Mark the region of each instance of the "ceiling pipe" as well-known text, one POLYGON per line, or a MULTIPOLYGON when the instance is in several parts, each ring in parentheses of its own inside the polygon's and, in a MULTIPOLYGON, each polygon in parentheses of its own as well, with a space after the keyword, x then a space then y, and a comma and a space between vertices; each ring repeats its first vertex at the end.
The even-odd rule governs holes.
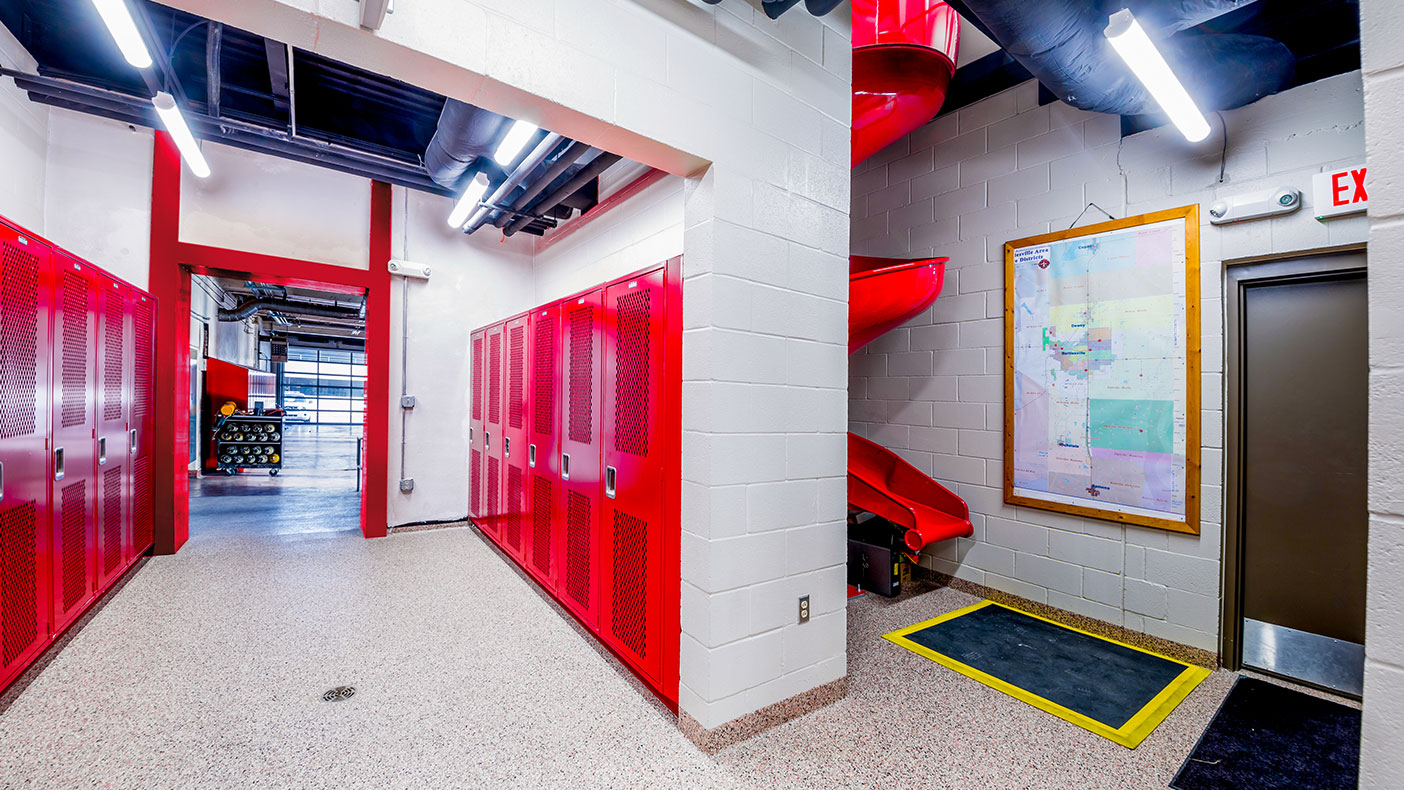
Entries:
POLYGON ((494 207, 502 200, 534 170, 540 165, 564 138, 555 133, 550 133, 539 142, 528 157, 515 168, 510 175, 483 203, 465 225, 464 233, 471 234, 485 223, 494 207))
POLYGON ((242 301, 233 308, 217 310, 218 320, 222 322, 232 322, 245 320, 261 312, 277 312, 286 314, 339 319, 362 319, 361 309, 336 307, 269 298, 256 298, 242 301))
POLYGON ((488 157, 511 121, 505 117, 455 99, 450 98, 446 102, 440 116, 437 129, 425 151, 424 168, 432 180, 445 187, 455 188, 472 165, 481 157, 488 157))
POLYGON ((538 207, 550 208, 555 206, 573 194, 622 158, 616 154, 603 152, 582 168, 578 173, 559 188, 522 209, 523 213, 505 227, 504 232, 505 236, 512 236, 531 222, 533 217, 526 213, 538 207))
POLYGON ((523 193, 509 200, 504 211, 498 213, 493 219, 493 224, 500 228, 520 214, 520 210, 527 206, 558 177, 590 149, 588 144, 577 141, 565 141, 570 144, 546 170, 541 176, 530 183, 523 193))

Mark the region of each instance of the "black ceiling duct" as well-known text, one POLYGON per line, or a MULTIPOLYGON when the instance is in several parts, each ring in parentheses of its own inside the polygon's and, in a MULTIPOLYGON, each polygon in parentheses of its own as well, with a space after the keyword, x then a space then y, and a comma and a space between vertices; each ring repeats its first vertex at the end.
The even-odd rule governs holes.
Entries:
POLYGON ((341 319, 353 319, 364 318, 361 310, 354 308, 347 308, 290 301, 273 298, 256 298, 244 300, 231 309, 219 309, 217 315, 219 321, 224 322, 241 321, 261 312, 274 312, 295 315, 341 319))
POLYGON ((489 155, 511 121, 505 117, 449 97, 445 104, 435 133, 425 151, 425 168, 432 180, 443 186, 453 188, 477 158, 489 155))
POLYGON ((1129 8, 1203 111, 1237 108, 1288 87, 1293 77, 1294 55, 1283 43, 1263 36, 1203 33, 1189 29, 1256 0, 1043 0, 1034 4, 1023 0, 955 0, 950 4, 976 18, 998 44, 1062 101, 1083 110, 1124 115, 1159 113, 1159 105, 1115 53, 1103 32, 1112 13, 1129 8))

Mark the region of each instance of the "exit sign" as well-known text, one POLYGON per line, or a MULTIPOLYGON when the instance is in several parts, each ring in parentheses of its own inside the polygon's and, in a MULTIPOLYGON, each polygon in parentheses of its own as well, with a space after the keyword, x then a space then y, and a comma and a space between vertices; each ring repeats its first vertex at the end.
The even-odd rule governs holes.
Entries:
POLYGON ((1364 212, 1368 209, 1367 170, 1365 165, 1317 174, 1313 177, 1314 208, 1317 218, 1322 219, 1349 214, 1364 212))

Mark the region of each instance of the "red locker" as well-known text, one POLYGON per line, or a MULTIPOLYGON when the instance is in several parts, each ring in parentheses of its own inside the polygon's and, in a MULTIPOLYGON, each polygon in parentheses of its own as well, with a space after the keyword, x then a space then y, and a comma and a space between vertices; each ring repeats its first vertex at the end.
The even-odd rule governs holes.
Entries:
POLYGON ((498 324, 487 329, 487 380, 486 399, 487 411, 483 434, 485 463, 484 486, 485 501, 483 515, 480 525, 493 540, 498 540, 498 532, 500 525, 503 465, 502 460, 502 414, 503 324, 498 324))
POLYGON ((0 690, 4 689, 28 664, 47 643, 50 632, 52 593, 49 548, 49 458, 46 444, 50 419, 50 355, 53 263, 50 247, 0 222, 0 638, 0 690))
POLYGON ((129 312, 130 288, 119 282, 99 274, 94 276, 97 303, 96 392, 97 518, 96 565, 97 587, 103 588, 123 572, 131 553, 129 524, 131 520, 130 479, 129 399, 131 388, 132 337, 129 312))
POLYGON ((528 322, 530 375, 529 380, 530 406, 527 463, 529 471, 527 518, 529 537, 525 563, 529 572, 549 590, 555 590, 557 571, 556 548, 557 544, 556 525, 560 523, 558 502, 560 485, 558 443, 560 408, 559 305, 552 304, 533 311, 528 322))
POLYGON ((471 364, 470 397, 471 403, 469 443, 470 447, 470 484, 469 514, 471 518, 478 519, 483 515, 483 492, 484 486, 483 453, 482 448, 484 423, 483 416, 483 397, 484 393, 483 380, 485 330, 477 330, 470 334, 471 364))
POLYGON ((661 435, 666 321, 664 273, 661 269, 608 287, 605 294, 605 342, 603 435, 604 479, 600 544, 601 636, 626 660, 656 684, 662 678, 662 583, 664 439, 661 435))
POLYGON ((564 519, 557 531, 556 555, 561 563, 557 584, 563 602, 593 630, 599 627, 598 549, 601 487, 601 442, 599 425, 601 410, 601 373, 603 354, 603 290, 596 290, 560 303, 560 332, 562 400, 563 418, 559 433, 562 490, 557 506, 564 519))
POLYGON ((62 630, 80 614, 96 592, 97 542, 95 517, 98 488, 96 477, 96 362, 97 308, 100 285, 94 269, 61 251, 55 251, 55 306, 54 315, 52 422, 52 505, 54 632, 62 630))
POLYGON ((500 534, 505 548, 520 564, 524 555, 524 526, 528 467, 526 383, 527 375, 527 317, 523 315, 507 321, 504 328, 505 360, 504 379, 506 388, 504 394, 506 412, 503 430, 503 463, 505 468, 503 484, 503 516, 500 534))
POLYGON ((154 336, 156 303, 150 295, 132 290, 128 310, 133 341, 132 354, 133 358, 127 448, 131 460, 130 558, 142 554, 152 547, 154 536, 154 509, 153 450, 151 438, 154 428, 154 336))

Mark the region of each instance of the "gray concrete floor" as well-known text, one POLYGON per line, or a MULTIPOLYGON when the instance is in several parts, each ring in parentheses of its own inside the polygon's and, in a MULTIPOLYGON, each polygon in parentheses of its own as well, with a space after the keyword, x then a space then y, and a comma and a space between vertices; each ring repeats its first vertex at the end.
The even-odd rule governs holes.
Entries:
MULTIPOLYGON (((354 515, 298 514, 294 506, 262 530, 200 530, 177 556, 152 558, 0 712, 0 787, 542 787, 581 788, 646 787, 1117 788, 1165 787, 1234 681, 1231 672, 1211 675, 1137 750, 1127 750, 884 641, 880 634, 970 603, 974 598, 945 588, 891 602, 871 595, 850 603, 848 698, 709 757, 682 738, 672 717, 472 530, 464 527, 407 533, 369 542, 356 537, 354 515), (359 689, 350 701, 323 703, 322 691, 346 683, 359 689)), ((263 494, 217 499, 263 501, 263 494)))

